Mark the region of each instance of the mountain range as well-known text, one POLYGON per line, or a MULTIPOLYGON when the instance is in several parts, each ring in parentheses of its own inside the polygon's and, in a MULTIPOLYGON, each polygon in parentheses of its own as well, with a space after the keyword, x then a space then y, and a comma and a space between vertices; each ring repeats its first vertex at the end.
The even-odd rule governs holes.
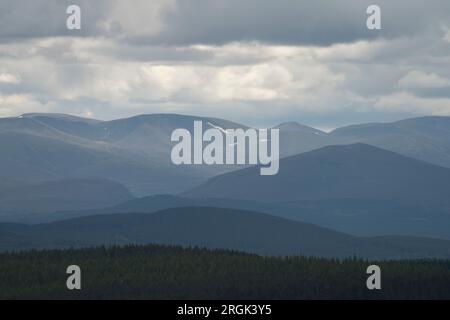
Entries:
POLYGON ((117 214, 129 215, 132 222, 135 213, 150 213, 178 207, 210 207, 258 212, 278 218, 310 223, 360 237, 400 235, 450 239, 450 162, 449 139, 450 121, 448 117, 424 117, 393 122, 356 125, 337 129, 329 133, 294 122, 279 123, 281 156, 279 174, 272 176, 260 176, 258 166, 176 166, 171 163, 170 152, 173 144, 170 140, 171 132, 177 128, 185 128, 192 131, 195 119, 201 121, 207 126, 229 129, 249 127, 222 119, 171 114, 153 114, 109 121, 89 119, 59 114, 26 114, 19 117, 0 119, 0 222, 51 223, 70 218, 117 214))
MULTIPOLYGON (((3 181, 14 179, 17 183, 26 184, 67 178, 76 179, 95 178, 116 180, 136 195, 145 195, 157 193, 173 193, 187 189, 216 174, 230 170, 228 166, 180 167, 173 165, 170 159, 171 142, 170 137, 172 130, 179 128, 192 128, 194 120, 200 120, 210 124, 230 128, 242 126, 228 121, 218 119, 175 115, 145 115, 111 121, 102 121, 57 114, 26 114, 19 117, 0 119, 0 176, 3 181)), ((10 186, 8 181, 6 187, 10 186)))
POLYGON ((151 213, 165 209, 183 207, 204 207, 225 208, 260 212, 291 220, 310 223, 357 236, 402 235, 450 239, 450 219, 448 206, 422 205, 409 205, 390 200, 344 199, 305 201, 274 203, 224 198, 215 198, 195 199, 169 195, 156 195, 132 199, 121 204, 99 209, 79 210, 69 210, 47 213, 20 215, 10 215, 2 221, 37 224, 51 222, 78 217, 121 213, 151 213))
POLYGON ((306 223, 298 222, 251 211, 217 208, 180 207, 168 209, 152 213, 133 213, 90 216, 31 226, 20 224, 0 224, 0 250, 21 250, 33 248, 60 248, 111 245, 158 243, 174 245, 193 246, 239 250, 262 255, 297 255, 335 257, 339 258, 355 256, 374 259, 438 258, 450 258, 450 241, 415 237, 402 237, 398 236, 365 238, 352 236, 306 223))

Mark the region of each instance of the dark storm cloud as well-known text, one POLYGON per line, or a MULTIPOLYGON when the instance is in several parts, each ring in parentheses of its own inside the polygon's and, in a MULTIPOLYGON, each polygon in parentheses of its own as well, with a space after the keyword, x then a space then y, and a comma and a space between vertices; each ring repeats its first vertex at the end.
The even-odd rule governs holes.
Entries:
POLYGON ((259 41, 272 43, 295 44, 328 44, 336 42, 347 42, 376 35, 367 32, 365 22, 366 16, 365 11, 367 7, 361 2, 355 2, 350 7, 341 1, 292 1, 288 0, 272 1, 249 0, 245 1, 233 0, 224 1, 210 0, 189 0, 177 2, 177 10, 171 12, 165 17, 164 22, 165 27, 157 37, 145 39, 141 38, 135 40, 140 41, 147 40, 161 42, 168 44, 190 44, 194 43, 221 44, 236 41, 259 41))
POLYGON ((420 114, 450 114, 450 98, 448 91, 450 78, 450 1, 442 0, 191 0, 0 0, 0 116, 17 115, 24 112, 61 112, 107 119, 140 113, 157 112, 173 112, 208 115, 238 120, 254 125, 269 125, 289 119, 332 127, 350 122, 386 120, 420 114), (381 7, 382 30, 369 31, 366 27, 366 8, 374 3, 381 7), (66 29, 66 7, 73 4, 80 5, 82 12, 82 30, 66 29))
POLYGON ((108 1, 104 0, 89 1, 89 0, 28 0, 0 0, 0 41, 7 42, 20 41, 21 39, 45 37, 60 36, 73 36, 75 32, 72 32, 66 28, 66 21, 67 17, 66 10, 69 5, 76 4, 80 6, 82 11, 82 29, 76 32, 76 36, 91 36, 98 35, 103 31, 98 27, 97 22, 108 16, 110 8, 108 1))
POLYGON ((375 1, 371 0, 356 1, 352 0, 337 1, 329 0, 304 1, 288 0, 271 1, 251 0, 242 1, 238 0, 220 1, 216 0, 187 0, 178 2, 178 9, 165 18, 165 28, 157 39, 168 43, 213 43, 220 44, 233 41, 248 40, 255 40, 272 43, 328 45, 339 42, 349 42, 365 38, 384 37, 389 38, 419 33, 428 30, 432 31, 441 22, 448 22, 450 17, 450 1, 402 0, 398 1, 384 0, 375 1), (382 31, 371 31, 366 28, 366 8, 372 4, 377 4, 381 7, 382 15, 382 31))
POLYGON ((0 5, 0 37, 4 42, 16 38, 57 36, 90 36, 103 35, 123 37, 136 44, 148 43, 165 45, 220 44, 237 41, 258 41, 270 43, 327 45, 335 43, 382 37, 389 38, 412 35, 425 32, 437 32, 441 22, 448 23, 450 16, 450 0, 400 0, 396 1, 384 0, 343 0, 339 1, 329 0, 304 1, 298 0, 225 0, 183 0, 169 6, 173 1, 150 1, 146 3, 131 1, 122 4, 120 14, 111 15, 111 11, 123 0, 110 1, 66 0, 39 0, 29 1, 23 0, 11 1, 1 0, 0 5), (152 2, 162 6, 167 5, 170 9, 160 12, 161 28, 155 33, 138 32, 129 29, 129 25, 121 19, 139 15, 142 25, 151 23, 155 17, 149 14, 147 21, 143 18, 152 2), (82 30, 76 33, 71 32, 65 28, 66 15, 65 10, 69 4, 78 4, 82 9, 82 30), (366 8, 372 4, 380 5, 382 12, 382 31, 369 31, 366 27, 366 8), (101 28, 103 21, 108 21, 108 28, 101 28))

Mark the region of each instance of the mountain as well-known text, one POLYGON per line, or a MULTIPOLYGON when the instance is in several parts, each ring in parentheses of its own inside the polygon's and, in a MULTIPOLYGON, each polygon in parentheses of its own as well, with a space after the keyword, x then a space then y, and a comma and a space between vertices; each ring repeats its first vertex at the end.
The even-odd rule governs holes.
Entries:
POLYGON ((174 114, 154 114, 142 115, 109 121, 103 121, 87 119, 72 116, 55 114, 47 114, 28 114, 22 115, 22 119, 29 119, 68 135, 94 142, 108 145, 127 150, 143 153, 152 157, 159 156, 164 156, 166 161, 168 154, 170 159, 171 142, 170 139, 172 131, 178 128, 185 128, 192 132, 194 121, 202 121, 206 129, 214 125, 227 129, 242 128, 246 129, 246 126, 222 119, 174 114))
MULTIPOLYGON (((68 178, 75 179, 88 179, 93 178, 114 180, 123 184, 134 193, 138 194, 156 191, 166 192, 181 191, 185 187, 192 186, 202 180, 189 168, 183 169, 156 161, 144 156, 127 152, 116 148, 107 149, 93 147, 88 144, 83 145, 69 141, 32 134, 17 132, 2 132, 0 136, 0 174, 1 180, 14 180, 18 183, 29 184, 68 178), (178 184, 173 182, 183 178, 178 184)), ((0 180, 0 185, 4 185, 0 180)))
POLYGON ((184 207, 168 209, 151 214, 135 213, 91 216, 32 226, 12 224, 0 224, 0 250, 21 250, 33 248, 58 248, 91 246, 105 244, 151 243, 231 249, 266 255, 309 255, 329 257, 343 257, 356 256, 381 259, 393 259, 427 257, 450 257, 450 241, 409 237, 387 237, 365 238, 355 237, 309 224, 284 219, 257 212, 216 208, 204 208, 184 207))
POLYGON ((95 120, 59 114, 43 114, 35 113, 13 118, 0 118, 0 180, 16 181, 27 184, 67 178, 78 179, 92 178, 111 179, 123 184, 136 195, 145 195, 159 193, 177 193, 188 189, 217 174, 237 169, 233 166, 176 166, 171 163, 170 153, 172 145, 170 138, 172 130, 179 128, 192 129, 194 120, 201 120, 206 125, 228 128, 245 127, 228 121, 219 119, 168 114, 143 115, 130 118, 108 121, 95 120))
POLYGON ((418 203, 448 204, 450 200, 450 169, 437 166, 365 144, 358 144, 330 146, 293 156, 281 159, 279 174, 271 176, 260 176, 258 166, 243 169, 214 177, 204 184, 182 195, 194 198, 228 198, 270 202, 279 202, 328 199, 362 199, 399 200, 407 204, 418 203))
POLYGON ((282 123, 274 127, 275 129, 279 129, 280 135, 280 156, 283 157, 289 156, 317 149, 325 146, 345 143, 347 139, 332 136, 327 133, 320 130, 291 121, 289 122, 282 123))
POLYGON ((25 190, 47 189, 46 183, 81 180, 116 181, 137 196, 153 194, 180 194, 198 200, 164 201, 157 205, 158 200, 153 198, 147 209, 158 210, 176 205, 213 206, 255 210, 335 228, 357 235, 396 234, 407 234, 448 237, 448 232, 442 229, 450 212, 448 201, 448 171, 383 150, 358 144, 351 146, 339 145, 351 141, 367 141, 384 149, 389 149, 424 160, 445 165, 447 154, 450 126, 447 117, 428 117, 404 120, 388 124, 369 124, 340 128, 330 134, 295 122, 287 122, 276 126, 280 131, 281 155, 290 157, 282 159, 279 175, 260 177, 255 167, 241 170, 236 166, 174 166, 170 160, 170 133, 177 128, 192 129, 194 120, 201 120, 206 128, 217 126, 224 128, 248 128, 240 124, 220 119, 170 114, 143 115, 110 121, 95 120, 60 114, 33 113, 14 118, 0 118, 0 199, 4 200, 0 207, 0 221, 15 221, 38 222, 90 214, 92 208, 107 207, 104 212, 109 213, 112 205, 127 199, 121 196, 117 202, 82 200, 66 206, 64 192, 54 194, 61 195, 61 202, 54 196, 53 203, 43 204, 41 198, 22 195, 31 193, 25 190), (34 214, 29 211, 34 208, 40 211, 34 214))
POLYGON ((49 181, 27 185, 13 185, 0 191, 0 219, 5 219, 9 216, 16 217, 25 214, 37 215, 60 210, 81 210, 111 206, 129 200, 133 198, 130 192, 122 185, 116 182, 105 179, 65 179, 61 180, 49 181))
POLYGON ((84 210, 69 210, 49 212, 38 214, 27 214, 4 216, 0 216, 0 222, 4 222, 34 224, 45 223, 80 217, 95 215, 103 215, 119 213, 151 213, 165 209, 183 207, 207 207, 230 208, 250 210, 255 210, 265 212, 268 208, 267 204, 263 203, 240 200, 232 199, 192 199, 171 195, 154 195, 128 200, 116 205, 100 208, 84 210))
POLYGON ((278 203, 222 198, 192 199, 169 195, 156 195, 128 200, 120 204, 105 208, 82 210, 61 211, 49 213, 12 215, 8 216, 0 216, 0 222, 10 222, 31 224, 44 223, 85 216, 132 212, 137 213, 150 213, 169 208, 188 207, 212 207, 255 211, 302 222, 307 222, 357 236, 376 236, 397 235, 427 237, 450 239, 450 221, 450 206, 427 204, 405 204, 395 200, 361 199, 333 199, 311 200, 278 203))
MULTIPOLYGON (((110 121, 103 121, 60 114, 33 113, 25 114, 16 118, 6 118, 0 119, 0 133, 6 130, 17 130, 23 132, 67 139, 84 144, 92 144, 98 147, 117 147, 146 153, 148 155, 166 155, 170 146, 170 134, 174 128, 191 128, 194 120, 198 120, 225 128, 247 128, 246 126, 222 119, 171 114, 157 114, 143 115, 110 121)), ((388 123, 370 123, 341 127, 329 133, 291 121, 280 124, 274 127, 280 130, 280 150, 283 157, 309 151, 330 145, 357 143, 365 143, 421 160, 443 166, 450 167, 450 117, 427 116, 427 117, 414 118, 388 123)))
POLYGON ((446 117, 428 116, 428 117, 415 118, 398 121, 390 123, 374 123, 355 125, 339 128, 331 132, 329 136, 339 139, 343 139, 349 142, 361 142, 373 145, 378 147, 441 166, 450 167, 450 117, 446 117))

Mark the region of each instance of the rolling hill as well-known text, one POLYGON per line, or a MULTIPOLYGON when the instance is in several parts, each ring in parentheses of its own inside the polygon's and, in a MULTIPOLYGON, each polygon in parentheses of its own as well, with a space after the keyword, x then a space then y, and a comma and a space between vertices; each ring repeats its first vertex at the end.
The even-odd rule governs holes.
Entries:
POLYGON ((407 205, 394 200, 342 199, 329 199, 271 203, 256 201, 222 198, 194 199, 168 195, 157 195, 133 199, 114 206, 98 209, 62 211, 37 214, 25 214, 0 217, 0 222, 11 222, 31 224, 44 223, 85 216, 132 212, 137 213, 150 213, 169 208, 188 207, 212 207, 255 211, 293 220, 310 223, 353 235, 360 236, 383 236, 398 235, 428 237, 450 239, 450 223, 449 206, 429 205, 407 205))
POLYGON ((184 207, 163 210, 155 213, 117 214, 91 216, 32 226, 17 224, 0 224, 0 250, 22 250, 34 248, 53 248, 82 247, 106 244, 138 244, 153 243, 239 250, 266 255, 309 255, 329 257, 347 257, 354 256, 384 259, 396 259, 424 257, 450 257, 450 241, 410 237, 383 237, 365 238, 352 236, 310 224, 293 221, 257 212, 217 208, 207 208, 184 207))

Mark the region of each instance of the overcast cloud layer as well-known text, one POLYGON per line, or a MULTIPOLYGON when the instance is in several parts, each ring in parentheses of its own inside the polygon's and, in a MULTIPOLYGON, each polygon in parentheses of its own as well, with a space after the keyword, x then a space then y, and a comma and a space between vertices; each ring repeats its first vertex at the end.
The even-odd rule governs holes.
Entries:
POLYGON ((267 126, 289 119, 324 128, 365 121, 386 121, 421 115, 450 115, 450 1, 438 0, 381 1, 207 0, 63 1, 59 0, 11 1, 0 0, 0 117, 15 116, 28 112, 58 112, 105 119, 109 119, 143 113, 170 112, 216 116, 255 125, 267 126), (382 30, 369 31, 366 27, 366 8, 371 4, 378 4, 382 11, 382 30), (66 30, 66 7, 77 3, 82 9, 82 30, 66 30))

